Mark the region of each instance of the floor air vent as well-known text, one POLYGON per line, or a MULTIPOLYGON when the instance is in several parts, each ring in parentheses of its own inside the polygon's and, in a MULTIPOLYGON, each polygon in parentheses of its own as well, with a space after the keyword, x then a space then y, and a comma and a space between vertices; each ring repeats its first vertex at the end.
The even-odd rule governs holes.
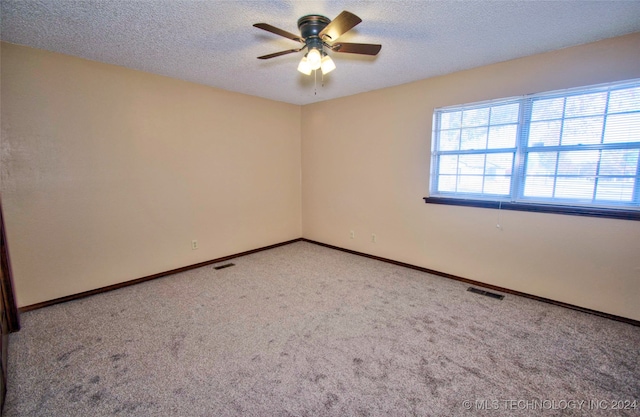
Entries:
POLYGON ((230 263, 226 264, 225 264, 217 266, 214 267, 215 270, 218 270, 234 266, 236 264, 230 263))
POLYGON ((504 295, 499 294, 487 291, 472 287, 469 287, 467 291, 487 296, 493 298, 501 300, 504 298, 504 295))

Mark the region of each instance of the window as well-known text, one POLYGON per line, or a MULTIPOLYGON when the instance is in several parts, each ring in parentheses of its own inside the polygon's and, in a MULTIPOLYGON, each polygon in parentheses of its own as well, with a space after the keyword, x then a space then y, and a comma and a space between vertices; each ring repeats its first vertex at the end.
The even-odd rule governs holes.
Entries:
POLYGON ((432 171, 429 197, 424 199, 429 203, 476 205, 486 207, 500 206, 505 208, 596 215, 616 213, 613 217, 640 219, 640 79, 621 83, 616 83, 436 109, 434 113, 432 149, 432 171))

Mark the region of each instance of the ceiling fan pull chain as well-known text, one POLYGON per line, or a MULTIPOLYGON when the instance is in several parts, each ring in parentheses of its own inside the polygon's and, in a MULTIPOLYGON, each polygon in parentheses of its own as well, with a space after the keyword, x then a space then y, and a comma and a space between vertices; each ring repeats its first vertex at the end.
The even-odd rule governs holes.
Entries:
POLYGON ((317 70, 314 70, 314 95, 317 95, 317 70))

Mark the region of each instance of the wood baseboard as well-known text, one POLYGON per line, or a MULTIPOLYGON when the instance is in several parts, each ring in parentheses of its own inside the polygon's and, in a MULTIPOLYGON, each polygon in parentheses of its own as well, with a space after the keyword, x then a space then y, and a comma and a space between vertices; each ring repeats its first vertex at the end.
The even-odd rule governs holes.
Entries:
POLYGON ((20 313, 26 312, 57 304, 79 299, 93 295, 102 293, 114 290, 147 281, 209 265, 226 261, 231 259, 282 246, 302 240, 302 238, 295 239, 263 247, 199 263, 147 276, 95 289, 34 304, 18 308, 20 313))
POLYGON ((586 308, 567 303, 546 298, 522 292, 477 281, 442 272, 397 261, 335 246, 319 242, 304 238, 299 240, 333 249, 353 254, 412 269, 447 278, 500 292, 519 296, 567 308, 621 322, 640 327, 640 321, 599 311, 586 308))
POLYGON ((518 291, 473 280, 442 272, 394 260, 352 250, 304 238, 295 239, 255 249, 215 259, 175 269, 132 280, 47 301, 18 308, 20 313, 74 300, 101 293, 106 292, 147 281, 205 266, 226 261, 235 258, 301 241, 380 261, 408 268, 481 287, 508 294, 520 296, 574 310, 594 315, 640 327, 640 321, 599 311, 518 291))

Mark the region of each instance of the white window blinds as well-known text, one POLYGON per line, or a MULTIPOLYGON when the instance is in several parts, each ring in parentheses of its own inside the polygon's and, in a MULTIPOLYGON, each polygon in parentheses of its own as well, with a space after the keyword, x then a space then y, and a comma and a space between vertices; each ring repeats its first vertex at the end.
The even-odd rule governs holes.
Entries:
POLYGON ((639 156, 640 152, 640 79, 626 82, 610 84, 437 109, 434 113, 432 153, 431 197, 443 197, 595 207, 640 208, 639 156))

